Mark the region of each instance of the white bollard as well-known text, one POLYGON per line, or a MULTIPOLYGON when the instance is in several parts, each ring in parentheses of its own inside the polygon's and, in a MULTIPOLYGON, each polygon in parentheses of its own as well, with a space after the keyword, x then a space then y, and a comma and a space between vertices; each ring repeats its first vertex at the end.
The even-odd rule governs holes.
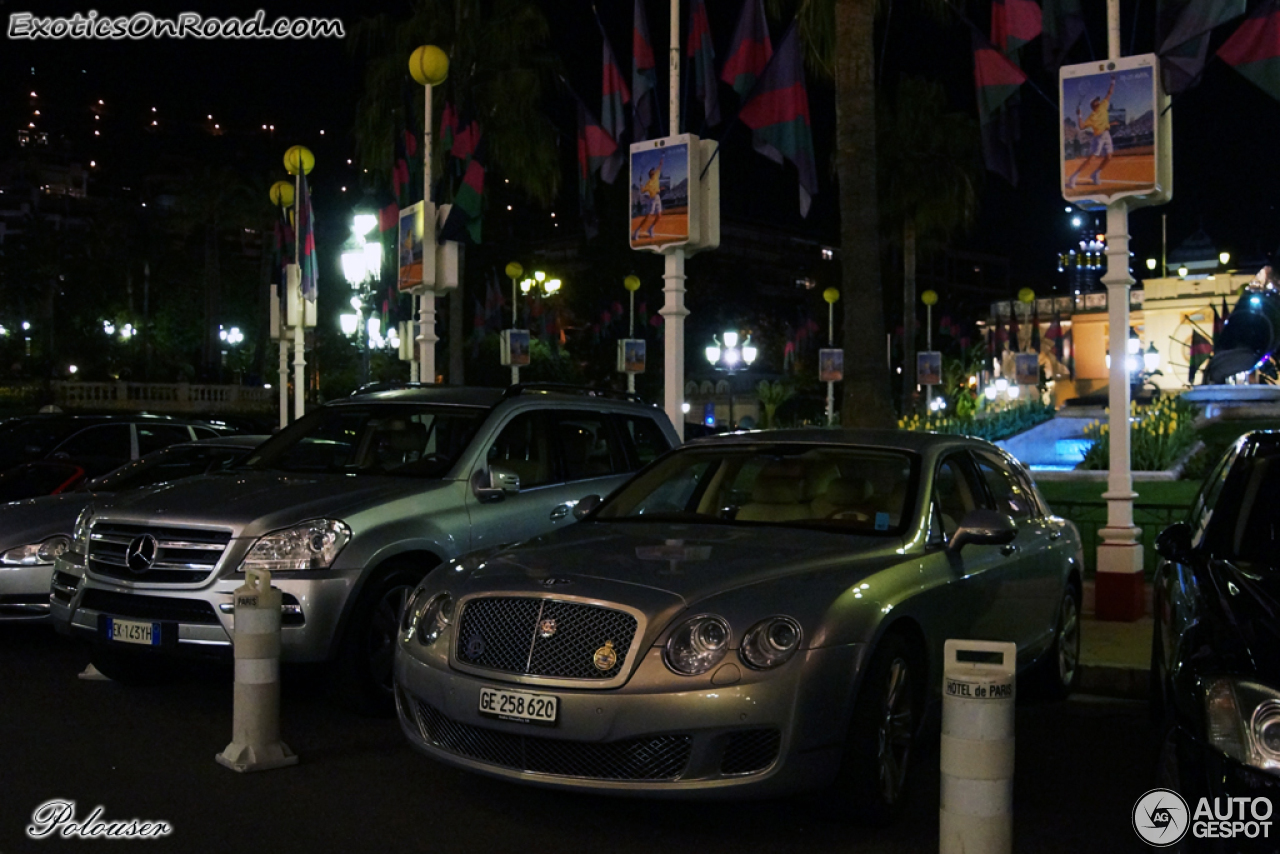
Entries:
POLYGON ((279 665, 282 593, 270 585, 270 572, 247 570, 245 584, 234 591, 235 606, 233 635, 235 671, 232 742, 216 758, 219 764, 240 772, 270 769, 295 764, 298 758, 279 738, 279 665))
POLYGON ((1017 644, 981 641, 946 640, 944 650, 944 672, 941 753, 940 854, 1009 854, 1012 849, 1012 801, 1014 766, 1014 705, 1017 644))

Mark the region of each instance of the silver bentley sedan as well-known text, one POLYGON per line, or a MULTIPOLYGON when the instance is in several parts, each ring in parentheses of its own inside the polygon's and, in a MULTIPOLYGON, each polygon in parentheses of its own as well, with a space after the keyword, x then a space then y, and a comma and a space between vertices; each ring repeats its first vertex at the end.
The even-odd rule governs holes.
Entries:
POLYGON ((403 613, 395 664, 396 698, 402 728, 414 746, 436 760, 508 780, 590 792, 681 797, 776 795, 831 785, 866 822, 891 820, 908 792, 912 754, 926 707, 940 692, 943 640, 959 638, 1017 642, 1020 669, 1059 696, 1071 691, 1077 675, 1082 556, 1079 534, 1071 523, 1051 514, 1022 466, 990 443, 962 437, 892 432, 799 430, 740 434, 695 441, 659 459, 603 500, 590 495, 575 508, 583 523, 511 547, 478 552, 443 565, 415 589, 403 613))

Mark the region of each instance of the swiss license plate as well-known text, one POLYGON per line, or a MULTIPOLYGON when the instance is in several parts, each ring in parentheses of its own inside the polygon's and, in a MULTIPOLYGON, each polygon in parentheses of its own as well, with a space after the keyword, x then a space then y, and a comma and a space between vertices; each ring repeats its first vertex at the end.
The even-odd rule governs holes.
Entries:
POLYGON ((558 700, 557 696, 490 688, 481 688, 478 709, 481 715, 512 721, 545 725, 554 725, 558 715, 558 700))
POLYGON ((107 617, 107 635, 110 641, 143 645, 159 646, 161 642, 161 623, 133 621, 107 617))

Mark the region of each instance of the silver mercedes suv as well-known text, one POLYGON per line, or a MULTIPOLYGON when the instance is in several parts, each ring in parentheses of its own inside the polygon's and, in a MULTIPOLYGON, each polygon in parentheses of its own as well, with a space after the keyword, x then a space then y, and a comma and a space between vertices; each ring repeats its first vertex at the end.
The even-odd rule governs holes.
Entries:
POLYGON ((282 661, 333 663, 340 697, 366 712, 392 709, 392 664, 399 614, 408 595, 432 568, 468 551, 522 541, 573 523, 575 503, 585 496, 606 494, 680 441, 663 411, 632 396, 547 384, 523 384, 505 390, 429 386, 362 394, 318 408, 268 440, 236 469, 106 498, 85 509, 76 525, 72 547, 56 562, 50 608, 56 629, 91 640, 92 662, 104 675, 123 681, 155 681, 175 655, 229 653, 234 615, 232 591, 243 583, 245 568, 268 569, 283 594, 282 661))

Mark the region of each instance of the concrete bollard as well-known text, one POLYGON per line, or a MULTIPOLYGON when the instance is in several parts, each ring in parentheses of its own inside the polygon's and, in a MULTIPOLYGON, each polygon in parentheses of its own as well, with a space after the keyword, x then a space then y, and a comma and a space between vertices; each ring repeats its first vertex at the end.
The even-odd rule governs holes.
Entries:
POLYGON ((1016 644, 981 641, 946 640, 944 650, 944 672, 941 753, 940 854, 1009 854, 1012 849, 1012 801, 1014 766, 1014 706, 1016 663, 1016 644))
POLYGON ((233 635, 235 671, 232 742, 216 758, 219 763, 238 772, 265 770, 295 764, 298 758, 279 738, 279 667, 282 593, 270 585, 270 572, 247 570, 245 584, 234 591, 235 606, 233 635))

